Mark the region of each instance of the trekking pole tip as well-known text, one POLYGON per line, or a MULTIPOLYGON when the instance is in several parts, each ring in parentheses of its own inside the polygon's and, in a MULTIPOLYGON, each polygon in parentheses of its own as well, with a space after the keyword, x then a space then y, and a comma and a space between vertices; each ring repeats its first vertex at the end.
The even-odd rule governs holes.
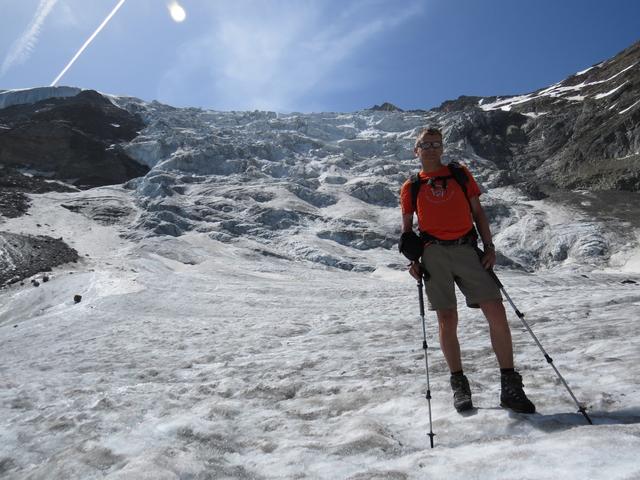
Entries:
POLYGON ((434 448, 434 438, 435 434, 433 433, 429 433, 428 435, 430 438, 430 447, 433 448, 434 448))
POLYGON ((587 413, 586 414, 586 409, 585 407, 581 405, 578 411, 580 413, 584 416, 590 425, 593 425, 593 423, 591 419, 587 413))

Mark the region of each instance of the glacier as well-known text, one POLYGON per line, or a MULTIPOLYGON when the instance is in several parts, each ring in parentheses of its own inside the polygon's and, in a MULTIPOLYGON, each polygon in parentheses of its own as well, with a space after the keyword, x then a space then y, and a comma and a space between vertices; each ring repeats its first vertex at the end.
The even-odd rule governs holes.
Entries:
POLYGON ((640 476, 636 453, 640 445, 640 387, 633 373, 640 345, 635 323, 640 299, 639 228, 629 192, 551 191, 540 197, 514 182, 500 165, 477 154, 464 135, 465 115, 434 111, 325 113, 221 112, 192 108, 182 109, 128 97, 109 96, 114 103, 143 117, 146 126, 135 139, 120 146, 131 156, 151 169, 147 175, 121 184, 78 191, 31 194, 28 215, 0 220, 3 232, 64 238, 79 254, 79 260, 33 276, 40 287, 14 283, 0 290, 0 474, 3 478, 162 479, 250 478, 439 479, 529 478, 534 479, 634 478, 640 476), (587 426, 531 339, 510 311, 516 363, 539 413, 524 417, 499 408, 499 370, 491 349, 486 321, 460 303, 460 339, 465 367, 478 408, 474 416, 461 417, 452 409, 447 367, 437 342, 437 321, 428 313, 427 327, 436 449, 429 449, 424 363, 416 286, 396 248, 400 225, 397 189, 418 166, 411 149, 419 128, 436 123, 445 129, 446 159, 465 162, 483 187, 482 201, 491 221, 500 258, 497 273, 579 399, 587 405, 595 426, 587 426))

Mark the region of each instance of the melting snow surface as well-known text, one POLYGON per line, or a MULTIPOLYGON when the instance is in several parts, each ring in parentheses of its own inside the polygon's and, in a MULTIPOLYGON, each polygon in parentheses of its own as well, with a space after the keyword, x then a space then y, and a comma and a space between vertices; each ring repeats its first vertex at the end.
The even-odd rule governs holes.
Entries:
MULTIPOLYGON (((503 283, 580 401, 587 404, 595 425, 589 427, 529 336, 510 311, 517 363, 538 413, 530 416, 513 414, 499 407, 499 370, 491 350, 487 325, 478 312, 461 306, 459 331, 464 363, 478 410, 466 417, 453 410, 447 370, 438 344, 434 314, 426 314, 436 449, 429 449, 425 374, 416 285, 408 274, 381 266, 374 273, 360 274, 277 259, 254 253, 255 244, 224 245, 194 231, 179 237, 150 237, 135 243, 120 238, 117 226, 102 226, 59 206, 79 194, 127 199, 130 193, 114 186, 81 193, 34 196, 31 215, 6 221, 2 229, 68 237, 85 260, 53 270, 50 281, 37 288, 13 286, 0 292, 0 474, 7 479, 178 479, 182 478, 457 479, 593 479, 628 479, 640 477, 640 376, 633 374, 640 359, 640 334, 636 325, 640 298, 640 275, 563 268, 533 275, 500 270, 503 283), (49 223, 46 233, 35 225, 49 223)), ((371 250, 373 263, 387 263, 384 251, 371 250)), ((553 222, 562 223, 566 213, 549 211, 553 222)))

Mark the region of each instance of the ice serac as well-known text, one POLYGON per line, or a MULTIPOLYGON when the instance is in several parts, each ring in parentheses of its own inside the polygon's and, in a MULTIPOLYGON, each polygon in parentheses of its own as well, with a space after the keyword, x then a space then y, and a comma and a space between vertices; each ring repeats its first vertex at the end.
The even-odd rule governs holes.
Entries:
POLYGON ((419 169, 412 150, 415 137, 425 125, 439 124, 443 129, 447 146, 446 161, 457 160, 467 164, 486 190, 482 198, 500 250, 499 264, 529 270, 562 264, 605 264, 616 249, 611 232, 620 232, 614 242, 634 244, 633 233, 614 220, 606 224, 579 211, 583 203, 599 201, 586 194, 570 194, 559 199, 557 193, 563 189, 545 188, 530 171, 519 177, 511 171, 512 154, 508 142, 525 142, 513 125, 525 125, 528 117, 516 112, 471 110, 463 112, 408 112, 367 110, 350 113, 282 114, 270 112, 221 112, 192 109, 178 109, 155 102, 149 104, 133 99, 114 99, 122 107, 141 114, 148 126, 124 148, 132 157, 152 168, 146 176, 127 182, 126 187, 132 190, 142 210, 129 236, 133 238, 157 235, 179 236, 192 231, 206 233, 216 240, 236 244, 252 244, 257 252, 296 260, 303 259, 348 270, 365 271, 380 267, 370 259, 377 249, 388 250, 388 266, 403 268, 392 255, 399 233, 398 193, 403 182, 419 169), (506 141, 485 141, 471 126, 491 132, 506 141))
POLYGON ((33 104, 46 99, 71 97, 75 96, 82 91, 79 87, 57 86, 55 87, 43 87, 24 89, 15 89, 0 91, 0 109, 14 105, 33 104))

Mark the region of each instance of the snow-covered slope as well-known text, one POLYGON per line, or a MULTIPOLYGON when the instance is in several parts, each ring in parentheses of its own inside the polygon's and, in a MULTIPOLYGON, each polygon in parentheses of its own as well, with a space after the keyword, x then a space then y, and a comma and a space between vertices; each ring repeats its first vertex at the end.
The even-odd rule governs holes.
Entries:
MULTIPOLYGON (((9 479, 82 479, 287 478, 352 479, 576 479, 595 478, 626 479, 638 477, 640 384, 633 372, 638 360, 640 338, 634 325, 640 300, 639 274, 552 272, 535 275, 500 270, 503 282, 578 397, 587 404, 595 425, 588 426, 536 347, 512 315, 517 367, 523 372, 526 388, 540 412, 531 416, 513 415, 498 407, 499 373, 490 345, 486 323, 473 311, 460 306, 460 335, 464 362, 479 409, 475 415, 461 418, 452 407, 446 366, 437 344, 434 317, 427 314, 436 449, 429 449, 424 363, 415 283, 406 273, 382 267, 373 273, 346 272, 259 254, 250 238, 231 245, 211 238, 209 234, 190 231, 179 237, 155 236, 136 241, 121 238, 127 223, 104 225, 60 205, 106 202, 130 208, 133 216, 144 214, 132 203, 131 192, 118 187, 103 187, 77 193, 48 193, 34 197, 31 215, 9 220, 2 227, 8 231, 68 237, 83 259, 78 263, 56 268, 39 288, 14 286, 0 292, 0 476, 9 479)), ((374 265, 387 262, 384 250, 368 252, 374 265)))
POLYGON ((539 413, 529 417, 514 416, 498 407, 499 378, 485 323, 476 312, 460 307, 463 357, 479 409, 476 415, 462 418, 452 410, 446 365, 437 344, 433 315, 428 320, 436 450, 428 449, 424 374, 415 282, 404 271, 404 261, 394 249, 399 214, 394 191, 416 166, 409 149, 417 129, 434 120, 429 114, 400 112, 299 115, 207 112, 120 100, 147 116, 148 126, 126 149, 152 168, 147 176, 120 186, 32 195, 29 215, 3 221, 3 232, 63 237, 81 255, 78 263, 55 268, 38 287, 15 284, 0 291, 0 474, 9 479, 347 478, 478 478, 596 478, 604 470, 612 480, 640 476, 637 461, 640 389, 633 371, 640 341, 633 324, 640 300, 637 239, 626 216, 602 218, 598 196, 589 192, 563 192, 568 198, 533 200, 512 186, 501 186, 499 169, 455 138, 455 123, 446 123, 449 158, 464 158, 485 186, 496 186, 483 196, 507 262, 538 269, 537 275, 498 269, 510 293, 593 418, 596 426, 587 426, 531 340, 514 320, 515 358, 539 413))

